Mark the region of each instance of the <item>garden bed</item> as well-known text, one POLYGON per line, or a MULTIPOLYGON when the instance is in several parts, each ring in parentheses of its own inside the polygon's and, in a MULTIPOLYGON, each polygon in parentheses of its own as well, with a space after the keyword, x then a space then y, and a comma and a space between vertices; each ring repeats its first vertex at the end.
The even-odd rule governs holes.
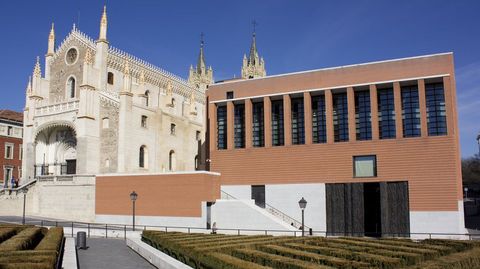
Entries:
POLYGON ((64 238, 63 233, 63 228, 59 227, 50 228, 50 229, 32 226, 12 225, 0 225, 0 268, 17 269, 56 269, 59 262, 61 250, 64 238))
POLYGON ((194 268, 222 269, 227 268, 269 268, 292 269, 321 268, 379 268, 383 269, 398 268, 459 269, 480 268, 480 243, 473 241, 441 240, 434 240, 414 241, 406 239, 379 239, 352 237, 335 238, 313 237, 292 237, 216 235, 204 234, 190 234, 174 232, 144 231, 142 235, 143 241, 182 262, 194 268))

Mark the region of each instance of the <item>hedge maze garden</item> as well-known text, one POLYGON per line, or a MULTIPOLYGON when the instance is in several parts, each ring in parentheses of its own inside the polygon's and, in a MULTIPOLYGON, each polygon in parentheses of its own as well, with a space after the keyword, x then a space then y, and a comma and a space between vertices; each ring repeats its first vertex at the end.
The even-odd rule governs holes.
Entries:
POLYGON ((64 236, 63 233, 63 228, 59 227, 50 228, 50 229, 31 226, 11 225, 0 225, 0 269, 51 269, 56 268, 64 236))
POLYGON ((327 268, 385 268, 436 269, 440 268, 459 269, 465 269, 480 268, 480 242, 470 241, 442 240, 432 240, 414 241, 407 239, 376 239, 356 237, 339 237, 335 238, 313 237, 304 237, 242 236, 213 234, 191 234, 172 232, 144 231, 142 237, 143 241, 182 262, 194 268, 243 268, 247 269, 266 268, 294 269, 327 268))

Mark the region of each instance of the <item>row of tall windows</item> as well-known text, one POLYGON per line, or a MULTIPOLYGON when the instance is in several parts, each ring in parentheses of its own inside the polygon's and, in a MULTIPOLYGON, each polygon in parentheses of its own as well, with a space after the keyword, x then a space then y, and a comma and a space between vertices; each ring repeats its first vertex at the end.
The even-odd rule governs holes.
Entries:
MULTIPOLYGON (((447 130, 445 100, 443 83, 430 83, 425 85, 425 93, 428 135, 432 136, 447 135, 447 130)), ((421 133, 421 123, 418 85, 401 86, 401 102, 403 137, 419 137, 421 133)), ((396 119, 394 93, 393 88, 377 89, 378 129, 380 139, 387 139, 396 138, 396 119)), ((356 140, 372 140, 371 98, 369 89, 354 91, 356 140)), ((348 116, 348 100, 346 92, 332 94, 334 142, 340 142, 349 141, 348 116)), ((312 143, 327 143, 326 104, 325 95, 313 95, 311 100, 312 122, 312 143)), ((291 123, 292 145, 305 144, 304 98, 291 98, 291 123)), ((284 146, 284 109, 283 100, 271 100, 271 124, 272 146, 284 146)), ((252 147, 263 147, 265 138, 264 113, 264 102, 252 102, 252 132, 252 147)), ((235 148, 245 148, 245 106, 237 103, 234 107, 234 142, 235 148)), ((217 106, 217 149, 227 149, 227 119, 226 106, 217 106)))

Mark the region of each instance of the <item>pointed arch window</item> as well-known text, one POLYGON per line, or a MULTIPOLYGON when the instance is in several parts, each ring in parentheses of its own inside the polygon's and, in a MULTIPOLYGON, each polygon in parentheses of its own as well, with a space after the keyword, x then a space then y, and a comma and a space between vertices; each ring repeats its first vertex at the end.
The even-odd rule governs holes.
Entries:
POLYGON ((107 77, 107 82, 109 85, 113 85, 114 83, 114 74, 112 72, 108 72, 107 77))
POLYGON ((144 95, 145 95, 145 106, 147 106, 148 108, 150 100, 149 99, 149 91, 147 90, 144 95))
POLYGON ((140 147, 139 152, 139 167, 142 168, 147 168, 146 163, 147 165, 148 159, 147 153, 147 149, 145 145, 144 145, 140 147))
POLYGON ((76 90, 75 92, 76 87, 76 83, 75 78, 71 77, 70 77, 67 82, 67 88, 68 94, 70 98, 75 98, 75 96, 76 90))
POLYGON ((176 159, 174 150, 171 150, 169 153, 169 171, 175 171, 176 159))

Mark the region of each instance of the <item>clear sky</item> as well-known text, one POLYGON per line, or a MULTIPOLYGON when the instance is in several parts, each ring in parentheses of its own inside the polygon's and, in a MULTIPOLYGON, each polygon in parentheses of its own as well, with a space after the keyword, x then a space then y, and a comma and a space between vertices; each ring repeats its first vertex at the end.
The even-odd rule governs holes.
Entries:
POLYGON ((58 45, 76 22, 79 29, 94 38, 98 38, 99 22, 103 4, 107 3, 109 29, 108 36, 110 44, 185 78, 190 64, 195 64, 198 54, 200 32, 205 32, 207 64, 213 67, 215 80, 239 76, 243 54, 248 52, 251 40, 252 20, 258 21, 257 32, 257 45, 260 55, 265 58, 267 73, 273 74, 444 52, 454 52, 455 60, 462 156, 467 157, 477 152, 476 136, 480 130, 480 8, 480 1, 452 1, 430 0, 414 1, 362 0, 348 1, 290 0, 239 0, 235 1, 217 0, 190 1, 170 0, 111 0, 107 1, 81 0, 26 0, 6 1, 0 2, 0 108, 22 111, 24 104, 24 97, 28 76, 32 73, 35 57, 45 55, 50 24, 54 21, 58 45))

